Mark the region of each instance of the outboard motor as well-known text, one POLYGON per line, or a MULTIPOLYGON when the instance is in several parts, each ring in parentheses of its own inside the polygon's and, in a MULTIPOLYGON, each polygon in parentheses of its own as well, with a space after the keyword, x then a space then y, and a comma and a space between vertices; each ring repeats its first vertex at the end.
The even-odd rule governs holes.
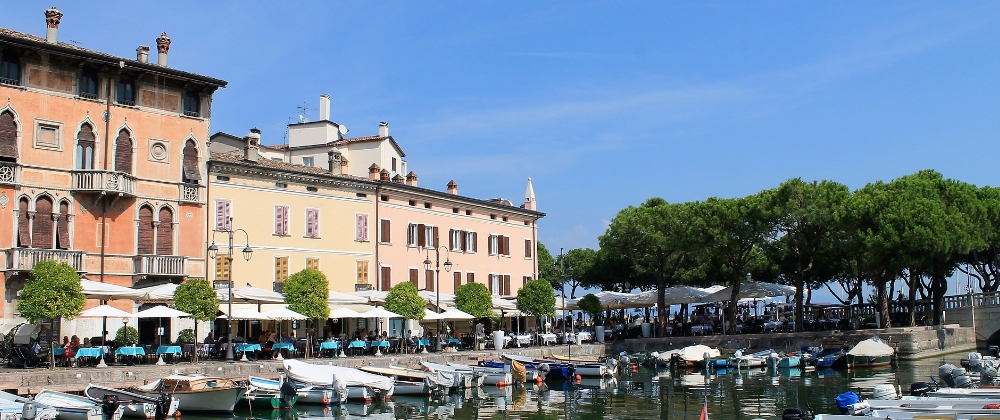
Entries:
POLYGON ((783 410, 782 416, 782 420, 810 420, 814 418, 811 413, 796 407, 790 407, 783 410))
POLYGON ((928 383, 924 382, 913 382, 910 387, 910 395, 916 397, 926 397, 933 389, 928 383))
POLYGON ((297 391, 296 387, 290 380, 286 380, 281 385, 279 389, 281 404, 283 408, 289 408, 293 406, 295 399, 297 395, 297 391))
POLYGON ((101 404, 101 408, 104 419, 114 419, 116 413, 120 406, 120 403, 116 395, 105 395, 103 399, 101 404))
POLYGON ((848 407, 859 402, 860 398, 857 393, 852 391, 848 391, 837 396, 836 401, 837 406, 841 413, 842 414, 848 414, 848 407))
POLYGON ((959 388, 969 388, 971 385, 971 379, 966 372, 965 368, 955 368, 952 372, 952 379, 954 382, 954 387, 959 388))
POLYGON ((1000 357, 1000 346, 992 345, 988 347, 989 352, 995 357, 1000 357))
POLYGON ((548 363, 542 363, 538 365, 537 364, 536 371, 537 369, 539 375, 542 379, 544 381, 549 373, 551 369, 551 368, 548 363))
POLYGON ((983 360, 982 354, 977 352, 971 352, 968 354, 969 364, 968 370, 973 371, 978 371, 981 369, 983 360))
POLYGON ((873 399, 890 400, 898 400, 900 396, 896 389, 893 385, 885 384, 878 384, 873 389, 873 399))
POLYGON ((997 376, 997 369, 992 366, 984 366, 980 372, 980 382, 981 386, 992 386, 997 376))
POLYGON ((160 420, 166 418, 171 404, 171 395, 161 392, 158 397, 155 404, 155 419, 160 420))
POLYGON ((670 357, 670 366, 673 368, 679 367, 681 363, 680 360, 680 354, 678 353, 672 353, 670 357))
POLYGON ((24 402, 21 415, 23 420, 34 420, 37 415, 38 410, 36 404, 32 398, 28 402, 24 402))
POLYGON ((346 401, 348 394, 348 389, 346 383, 343 381, 338 379, 334 379, 333 384, 333 388, 335 392, 339 405, 343 405, 343 402, 346 401))
POLYGON ((939 376, 945 383, 948 387, 955 387, 955 382, 953 376, 953 372, 956 366, 949 364, 945 364, 940 366, 939 367, 939 376))

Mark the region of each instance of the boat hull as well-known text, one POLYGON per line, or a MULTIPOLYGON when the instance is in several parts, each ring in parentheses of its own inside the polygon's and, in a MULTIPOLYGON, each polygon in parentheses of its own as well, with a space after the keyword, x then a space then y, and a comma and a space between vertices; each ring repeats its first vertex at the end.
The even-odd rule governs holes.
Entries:
MULTIPOLYGON (((178 410, 184 413, 192 412, 203 413, 213 413, 228 414, 233 412, 245 389, 238 387, 232 387, 230 388, 223 388, 194 392, 176 392, 172 394, 179 401, 178 410)), ((136 390, 135 393, 152 397, 158 396, 157 393, 146 392, 136 390)))
POLYGON ((244 393, 241 399, 241 403, 250 407, 278 409, 279 408, 289 408, 294 406, 297 401, 297 395, 293 395, 288 400, 283 399, 279 393, 271 392, 262 392, 261 391, 244 393))
POLYGON ((420 381, 408 381, 396 380, 394 387, 394 395, 417 395, 424 396, 432 394, 431 389, 427 386, 426 382, 420 381))
POLYGON ((58 413, 58 418, 66 420, 120 420, 125 412, 123 406, 118 406, 116 410, 108 416, 104 414, 102 406, 86 397, 61 393, 47 390, 44 390, 35 396, 35 402, 39 405, 51 407, 58 413))
POLYGON ((872 367, 885 366, 891 364, 891 356, 887 355, 879 356, 864 356, 847 354, 846 357, 846 362, 849 367, 872 367))

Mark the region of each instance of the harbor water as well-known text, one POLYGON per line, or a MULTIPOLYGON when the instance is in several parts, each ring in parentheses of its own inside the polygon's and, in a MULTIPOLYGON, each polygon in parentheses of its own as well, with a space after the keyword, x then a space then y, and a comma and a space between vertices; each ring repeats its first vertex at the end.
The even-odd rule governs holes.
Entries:
MULTIPOLYGON (((712 419, 777 419, 785 407, 811 408, 817 413, 836 413, 835 396, 848 390, 856 390, 863 396, 870 396, 874 385, 888 383, 900 386, 905 394, 913 381, 929 381, 929 376, 937 374, 937 367, 945 362, 958 364, 961 353, 943 357, 899 362, 887 367, 866 369, 823 369, 808 371, 797 369, 768 369, 716 370, 707 375, 701 369, 657 370, 641 367, 636 371, 625 370, 616 380, 608 379, 584 378, 577 383, 551 380, 541 385, 498 387, 484 387, 446 396, 422 398, 397 396, 390 402, 349 403, 344 407, 299 406, 291 410, 259 410, 239 409, 233 418, 240 419, 368 418, 381 419, 577 419, 698 419, 705 403, 712 419)), ((187 420, 202 418, 194 415, 182 415, 187 420)))

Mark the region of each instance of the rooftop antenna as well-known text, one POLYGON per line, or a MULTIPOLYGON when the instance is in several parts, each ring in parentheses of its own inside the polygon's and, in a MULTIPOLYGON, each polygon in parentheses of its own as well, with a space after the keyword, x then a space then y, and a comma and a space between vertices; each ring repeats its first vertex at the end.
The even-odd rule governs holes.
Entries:
POLYGON ((303 103, 302 105, 297 107, 298 113, 299 122, 301 123, 305 123, 309 122, 309 120, 305 115, 306 111, 311 111, 312 109, 313 108, 309 108, 308 103, 304 102, 303 103))

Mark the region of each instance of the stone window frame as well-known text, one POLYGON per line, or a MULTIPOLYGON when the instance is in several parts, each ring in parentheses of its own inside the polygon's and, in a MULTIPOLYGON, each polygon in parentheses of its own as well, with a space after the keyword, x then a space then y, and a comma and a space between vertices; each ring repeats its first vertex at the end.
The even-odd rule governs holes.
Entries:
POLYGON ((63 151, 63 143, 62 139, 64 132, 64 123, 57 121, 38 118, 34 118, 34 132, 32 142, 33 143, 32 147, 36 149, 59 151, 63 151), (55 128, 55 144, 47 144, 39 142, 40 134, 43 127, 51 128, 55 128))

